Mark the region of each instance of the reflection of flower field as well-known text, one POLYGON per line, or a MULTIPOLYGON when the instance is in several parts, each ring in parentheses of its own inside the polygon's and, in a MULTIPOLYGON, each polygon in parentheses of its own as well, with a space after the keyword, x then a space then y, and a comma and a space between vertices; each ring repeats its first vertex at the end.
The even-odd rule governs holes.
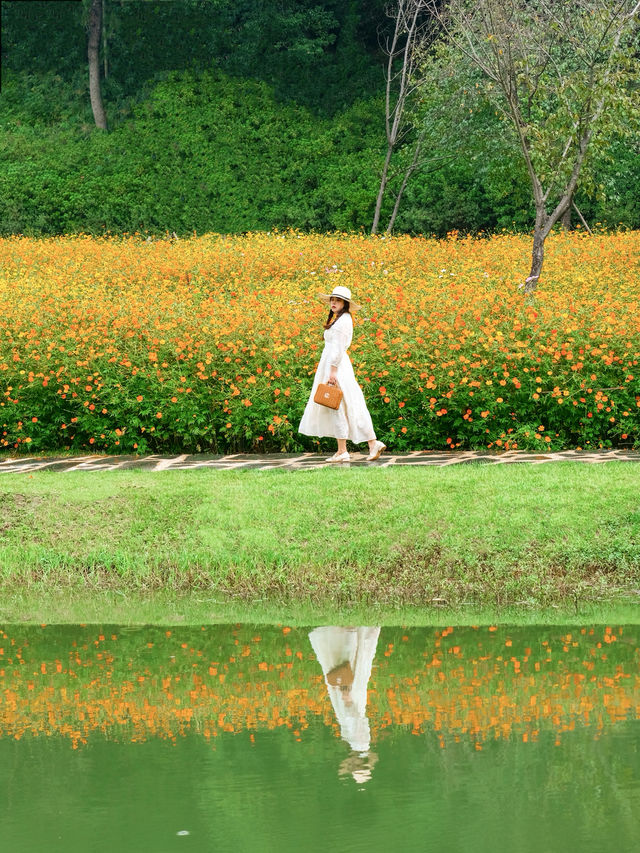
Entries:
POLYGON ((557 235, 550 238, 543 280, 535 304, 526 305, 516 286, 527 266, 528 238, 505 236, 473 241, 288 235, 208 236, 180 242, 78 237, 34 241, 27 238, 0 239, 0 290, 5 308, 0 322, 1 446, 36 450, 65 448, 102 451, 280 449, 306 446, 296 430, 319 355, 322 309, 314 296, 338 283, 349 286, 365 306, 355 329, 352 358, 379 433, 394 449, 462 447, 532 448, 629 444, 638 437, 640 383, 636 375, 640 349, 640 232, 603 236, 557 235))
MULTIPOLYGON (((8 628, 0 634, 0 736, 12 738, 58 735, 69 739, 74 748, 98 734, 117 741, 143 740, 156 737, 174 740, 191 732, 210 740, 227 733, 247 733, 251 739, 268 730, 287 729, 300 741, 314 719, 338 731, 320 669, 311 649, 305 629, 214 626, 201 629, 178 629, 8 628)), ((437 737, 443 748, 452 739, 465 739, 479 749, 489 740, 513 738, 534 741, 542 733, 551 733, 559 743, 562 734, 578 727, 591 727, 596 735, 619 722, 640 717, 640 651, 632 628, 506 629, 486 628, 472 629, 382 629, 369 690, 368 711, 373 743, 401 729, 437 737)))

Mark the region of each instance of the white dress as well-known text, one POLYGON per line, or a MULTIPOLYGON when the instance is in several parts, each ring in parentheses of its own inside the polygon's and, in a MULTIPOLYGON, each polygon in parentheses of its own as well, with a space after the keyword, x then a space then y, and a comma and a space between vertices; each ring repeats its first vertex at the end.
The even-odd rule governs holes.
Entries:
POLYGON ((323 672, 328 693, 341 730, 341 736, 356 753, 367 753, 370 748, 370 729, 366 711, 368 682, 370 678, 380 631, 380 627, 356 627, 325 626, 316 628, 310 632, 309 637, 312 647, 323 672), (353 683, 347 691, 328 683, 327 674, 335 667, 348 661, 353 671, 353 683))
POLYGON ((299 432, 305 435, 341 439, 348 439, 357 444, 376 439, 371 417, 367 408, 363 393, 355 377, 353 369, 347 350, 351 343, 353 332, 353 322, 350 314, 346 313, 340 316, 324 334, 325 345, 316 372, 311 393, 299 426, 299 432), (314 402, 313 398, 318 384, 328 381, 332 365, 337 367, 337 381, 343 393, 343 399, 338 410, 334 410, 314 402))

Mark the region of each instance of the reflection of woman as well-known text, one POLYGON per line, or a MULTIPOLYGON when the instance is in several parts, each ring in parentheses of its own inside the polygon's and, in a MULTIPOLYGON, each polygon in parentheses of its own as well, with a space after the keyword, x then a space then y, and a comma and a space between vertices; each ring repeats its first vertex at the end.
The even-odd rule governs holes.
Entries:
POLYGON ((370 778, 371 770, 377 759, 376 755, 370 752, 370 729, 366 713, 367 689, 380 631, 380 627, 346 627, 326 626, 314 629, 309 635, 314 652, 322 668, 329 696, 344 739, 354 752, 341 766, 340 775, 350 772, 356 781, 363 782, 370 778))
POLYGON ((369 447, 368 461, 375 461, 387 447, 377 439, 363 393, 356 379, 347 351, 351 343, 353 332, 352 310, 358 310, 359 306, 352 301, 350 288, 338 285, 330 295, 324 293, 319 296, 330 305, 328 318, 324 326, 325 345, 316 373, 310 397, 299 426, 299 431, 305 435, 337 438, 338 451, 326 461, 333 462, 350 462, 346 444, 348 439, 356 444, 367 442, 369 447), (337 411, 314 402, 314 395, 319 383, 338 385, 343 393, 343 399, 337 411))

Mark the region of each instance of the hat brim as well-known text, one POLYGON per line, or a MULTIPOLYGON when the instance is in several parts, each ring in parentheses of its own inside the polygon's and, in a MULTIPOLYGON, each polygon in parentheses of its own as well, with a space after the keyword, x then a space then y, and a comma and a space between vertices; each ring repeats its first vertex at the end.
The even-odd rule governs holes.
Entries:
MULTIPOLYGON (((361 310, 362 306, 358 303, 352 300, 346 300, 342 297, 337 297, 349 302, 350 310, 353 311, 357 311, 361 310)), ((332 294, 320 293, 319 292, 318 296, 324 303, 329 304, 330 300, 332 294)))

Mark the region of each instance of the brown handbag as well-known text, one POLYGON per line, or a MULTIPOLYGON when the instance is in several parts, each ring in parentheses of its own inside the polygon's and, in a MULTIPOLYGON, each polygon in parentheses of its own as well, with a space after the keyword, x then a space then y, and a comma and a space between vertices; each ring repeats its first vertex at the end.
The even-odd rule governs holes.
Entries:
POLYGON ((352 686, 354 679, 354 674, 350 662, 347 661, 335 667, 326 674, 327 683, 332 686, 337 686, 344 689, 352 686))
POLYGON ((314 402, 323 406, 336 410, 338 409, 343 397, 343 393, 338 386, 320 383, 317 388, 314 397, 314 402))

